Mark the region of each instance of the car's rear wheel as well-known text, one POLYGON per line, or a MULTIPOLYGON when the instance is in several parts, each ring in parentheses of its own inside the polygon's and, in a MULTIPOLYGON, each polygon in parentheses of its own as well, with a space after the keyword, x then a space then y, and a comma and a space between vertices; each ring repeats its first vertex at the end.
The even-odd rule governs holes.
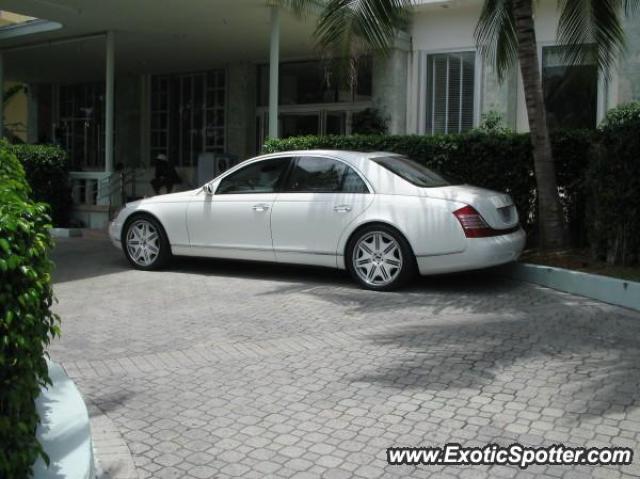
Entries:
POLYGON ((153 270, 165 266, 171 257, 170 247, 164 230, 157 220, 149 216, 144 216, 140 215, 133 218, 127 222, 123 239, 124 252, 128 260, 135 268, 145 270, 153 270))
POLYGON ((394 229, 385 225, 370 225, 357 232, 351 240, 347 249, 347 264, 351 274, 358 283, 365 288, 380 291, 388 291, 396 289, 403 285, 413 277, 416 271, 415 258, 410 246, 404 237, 394 229))

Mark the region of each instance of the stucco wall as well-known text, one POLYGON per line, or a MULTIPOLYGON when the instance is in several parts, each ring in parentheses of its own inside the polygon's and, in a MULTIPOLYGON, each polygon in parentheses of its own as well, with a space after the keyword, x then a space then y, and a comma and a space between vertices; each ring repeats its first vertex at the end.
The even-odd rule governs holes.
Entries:
POLYGON ((406 132, 407 94, 407 66, 408 54, 406 48, 394 48, 385 56, 376 56, 373 61, 372 82, 372 97, 373 105, 387 121, 388 133, 393 134, 401 134, 406 132))
POLYGON ((625 21, 625 29, 627 37, 627 51, 621 60, 617 85, 617 98, 615 99, 617 103, 624 103, 640 100, 640 14, 625 21))
POLYGON ((517 109, 518 97, 517 93, 518 83, 518 76, 516 71, 509 72, 501 80, 492 64, 484 63, 480 69, 482 84, 480 106, 480 120, 482 120, 482 115, 491 111, 499 112, 503 119, 504 125, 516 130, 517 122, 517 109))

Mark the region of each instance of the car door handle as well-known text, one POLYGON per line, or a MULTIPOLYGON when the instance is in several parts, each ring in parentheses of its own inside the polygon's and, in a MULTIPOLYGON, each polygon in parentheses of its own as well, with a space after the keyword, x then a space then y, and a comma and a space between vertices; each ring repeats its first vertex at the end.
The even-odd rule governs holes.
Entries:
POLYGON ((338 205, 334 207, 334 211, 337 212, 350 212, 352 209, 353 208, 349 205, 338 205))
POLYGON ((267 204, 257 204, 252 207, 253 210, 258 212, 262 212, 266 211, 271 207, 267 204))

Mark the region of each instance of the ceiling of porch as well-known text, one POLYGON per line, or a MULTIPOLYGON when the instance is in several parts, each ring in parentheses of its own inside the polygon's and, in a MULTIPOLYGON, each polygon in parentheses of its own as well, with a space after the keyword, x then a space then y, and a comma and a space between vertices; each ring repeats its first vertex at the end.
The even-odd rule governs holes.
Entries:
MULTIPOLYGON (((270 12, 266 0, 36 0, 2 0, 2 8, 13 12, 61 23, 60 29, 0 39, 0 50, 4 51, 6 79, 31 82, 46 81, 72 82, 100 80, 104 77, 105 41, 103 36, 91 36, 110 30, 115 31, 116 47, 116 74, 161 73, 204 70, 222 66, 231 62, 267 62, 269 54, 270 12), (84 39, 69 42, 60 40, 79 37, 84 39)), ((281 23, 281 59, 307 58, 313 54, 313 20, 299 19, 283 11, 281 23)))

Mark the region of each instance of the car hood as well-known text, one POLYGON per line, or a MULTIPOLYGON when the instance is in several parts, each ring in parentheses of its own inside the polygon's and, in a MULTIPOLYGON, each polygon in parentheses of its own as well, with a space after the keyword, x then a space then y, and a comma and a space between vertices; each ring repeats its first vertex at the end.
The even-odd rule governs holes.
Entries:
POLYGON ((159 195, 154 196, 142 199, 127 203, 127 208, 135 208, 139 206, 147 204, 168 203, 172 203, 188 201, 197 193, 198 189, 192 190, 167 194, 159 195))
POLYGON ((477 210, 492 228, 500 229, 511 228, 517 226, 519 222, 518 215, 513 200, 508 194, 469 185, 457 185, 453 186, 420 189, 423 196, 451 201, 472 206, 477 210))

